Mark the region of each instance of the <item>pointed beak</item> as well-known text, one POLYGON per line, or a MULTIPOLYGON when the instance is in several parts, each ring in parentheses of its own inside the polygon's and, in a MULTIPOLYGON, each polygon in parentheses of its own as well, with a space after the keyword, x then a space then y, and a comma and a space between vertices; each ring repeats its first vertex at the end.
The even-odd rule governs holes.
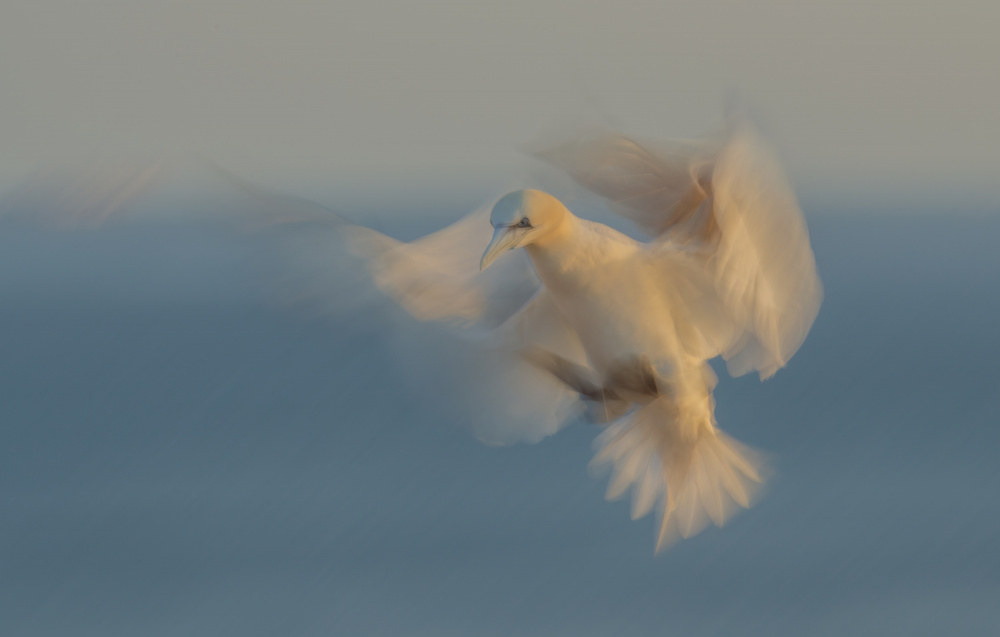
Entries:
POLYGON ((517 248, 524 233, 515 228, 500 227, 495 229, 492 240, 486 249, 482 257, 480 266, 481 271, 486 269, 503 253, 507 250, 517 248))

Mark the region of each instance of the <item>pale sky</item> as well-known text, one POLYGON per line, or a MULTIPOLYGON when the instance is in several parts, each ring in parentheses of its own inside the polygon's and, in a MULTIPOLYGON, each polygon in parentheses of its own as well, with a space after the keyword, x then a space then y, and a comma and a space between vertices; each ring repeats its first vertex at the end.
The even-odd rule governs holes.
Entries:
POLYGON ((475 192, 515 177, 525 164, 514 147, 565 121, 605 122, 633 134, 664 138, 690 136, 720 125, 725 97, 736 89, 750 105, 785 160, 797 188, 808 196, 854 201, 869 196, 897 202, 944 201, 956 196, 1000 208, 1000 2, 781 1, 586 2, 559 0, 496 2, 223 1, 167 2, 79 0, 8 2, 0 14, 0 186, 10 185, 36 163, 66 156, 84 157, 165 150, 203 152, 244 175, 315 195, 378 199, 402 191, 426 202, 452 191, 475 192))

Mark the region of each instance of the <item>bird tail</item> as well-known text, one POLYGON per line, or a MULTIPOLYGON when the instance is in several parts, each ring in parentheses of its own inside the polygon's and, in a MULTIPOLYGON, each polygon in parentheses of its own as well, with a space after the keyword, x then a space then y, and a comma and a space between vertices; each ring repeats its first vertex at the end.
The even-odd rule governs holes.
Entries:
POLYGON ((632 518, 637 519, 647 515, 655 505, 661 514, 656 551, 662 550, 678 539, 691 537, 701 531, 710 521, 720 527, 741 508, 750 508, 765 478, 765 464, 761 455, 718 430, 712 423, 685 423, 676 404, 662 395, 612 424, 595 442, 596 453, 590 466, 612 465, 612 473, 607 492, 607 499, 618 499, 632 486, 632 518))

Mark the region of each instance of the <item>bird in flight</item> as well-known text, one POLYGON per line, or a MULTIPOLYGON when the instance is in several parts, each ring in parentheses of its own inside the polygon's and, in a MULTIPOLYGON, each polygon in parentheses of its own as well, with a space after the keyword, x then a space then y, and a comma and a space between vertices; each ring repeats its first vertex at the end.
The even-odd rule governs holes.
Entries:
POLYGON ((725 136, 689 143, 659 144, 641 142, 610 131, 585 132, 536 154, 567 173, 578 184, 603 198, 611 209, 636 223, 649 239, 640 242, 605 225, 577 217, 559 199, 539 190, 519 190, 503 196, 488 210, 478 211, 435 233, 409 243, 398 242, 372 230, 355 227, 352 239, 378 286, 418 320, 446 322, 484 335, 493 351, 516 354, 516 370, 541 372, 560 389, 510 399, 537 408, 540 422, 549 404, 568 393, 583 409, 564 412, 563 421, 581 413, 605 428, 596 441, 593 464, 612 467, 607 496, 616 499, 632 489, 632 519, 659 511, 658 551, 680 537, 691 537, 710 521, 721 527, 738 508, 748 508, 765 477, 761 456, 722 432, 715 419, 713 391, 718 381, 708 361, 721 355, 733 377, 756 371, 763 381, 785 366, 804 340, 821 305, 822 292, 803 216, 775 155, 748 121, 732 121, 725 136), (515 249, 528 257, 513 259, 515 249))
MULTIPOLYGON (((265 202, 259 220, 325 222, 361 257, 373 283, 419 321, 445 323, 484 353, 470 375, 487 378, 493 393, 504 397, 501 431, 492 441, 539 440, 582 416, 604 428, 596 440, 592 465, 611 467, 608 498, 619 498, 631 489, 633 519, 658 511, 657 550, 700 531, 710 521, 721 527, 739 508, 749 508, 766 476, 761 456, 724 433, 716 423, 713 393, 718 381, 708 361, 721 356, 733 377, 756 371, 765 380, 787 364, 809 333, 823 297, 803 215, 776 156, 748 120, 732 118, 724 134, 692 142, 659 143, 637 140, 608 130, 586 131, 534 153, 638 226, 647 239, 641 242, 602 224, 578 217, 554 196, 538 190, 518 190, 440 230, 407 243, 330 214, 329 210, 298 198, 275 197, 221 170, 227 181, 265 202)), ((5 208, 42 211, 61 220, 104 219, 150 187, 159 167, 99 173, 42 173, 6 198, 5 208)), ((320 262, 308 264, 310 271, 331 269, 325 249, 320 262)))

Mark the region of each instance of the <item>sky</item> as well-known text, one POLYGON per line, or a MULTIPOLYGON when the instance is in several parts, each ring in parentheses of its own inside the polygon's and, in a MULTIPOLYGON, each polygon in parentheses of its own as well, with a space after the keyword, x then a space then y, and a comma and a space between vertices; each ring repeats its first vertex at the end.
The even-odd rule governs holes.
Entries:
POLYGON ((12 185, 39 163, 179 151, 205 155, 249 178, 318 198, 381 202, 401 197, 428 203, 454 195, 474 198, 519 175, 527 164, 516 148, 555 127, 577 122, 607 124, 634 135, 663 139, 694 136, 720 126, 727 97, 735 94, 750 107, 784 159, 796 187, 804 196, 855 205, 870 200, 902 205, 1000 208, 1000 39, 995 37, 1000 11, 996 2, 917 2, 705 1, 612 3, 520 0, 509 2, 225 1, 169 2, 38 0, 6 3, 0 23, 0 188, 12 185))

